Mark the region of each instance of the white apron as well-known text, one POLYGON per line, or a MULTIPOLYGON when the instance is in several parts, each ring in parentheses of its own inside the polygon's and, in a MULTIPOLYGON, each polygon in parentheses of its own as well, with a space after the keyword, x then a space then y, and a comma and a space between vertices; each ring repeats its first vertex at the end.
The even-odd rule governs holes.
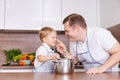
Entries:
MULTIPOLYGON (((100 48, 102 47, 98 44, 93 44, 96 43, 96 39, 93 39, 89 34, 89 38, 88 35, 86 35, 85 48, 85 52, 83 49, 83 52, 81 48, 80 50, 77 45, 78 44, 78 40, 76 43, 76 50, 77 56, 79 61, 81 61, 86 71, 90 69, 90 68, 99 67, 105 63, 106 61, 110 56, 110 54, 109 54, 104 50, 102 49, 104 48, 100 48), (94 50, 95 49, 97 50, 94 50)), ((112 68, 107 70, 106 72, 108 72, 119 71, 118 64, 116 64, 116 65, 112 67, 112 68)))
MULTIPOLYGON (((44 62, 39 66, 34 69, 33 68, 33 72, 54 72, 54 62, 53 64, 52 60, 51 60, 44 62)), ((51 50, 52 51, 48 51, 46 48, 47 52, 47 56, 49 56, 55 54, 55 51, 51 50)), ((43 46, 44 46, 44 45, 43 44, 43 46)))

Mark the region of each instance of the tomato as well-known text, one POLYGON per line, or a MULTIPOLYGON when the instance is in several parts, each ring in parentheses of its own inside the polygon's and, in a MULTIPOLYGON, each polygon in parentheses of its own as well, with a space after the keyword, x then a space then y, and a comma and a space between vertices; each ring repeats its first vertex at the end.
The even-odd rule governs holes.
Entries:
POLYGON ((28 55, 28 53, 27 53, 23 55, 23 57, 27 57, 28 55))
POLYGON ((31 64, 34 65, 34 61, 33 60, 31 64))
POLYGON ((23 60, 27 60, 27 57, 23 57, 23 60))
POLYGON ((23 58, 18 59, 21 60, 23 60, 23 58))
POLYGON ((23 66, 23 62, 19 62, 19 65, 22 66, 23 66))
POLYGON ((24 67, 26 64, 26 62, 22 62, 23 64, 24 67))

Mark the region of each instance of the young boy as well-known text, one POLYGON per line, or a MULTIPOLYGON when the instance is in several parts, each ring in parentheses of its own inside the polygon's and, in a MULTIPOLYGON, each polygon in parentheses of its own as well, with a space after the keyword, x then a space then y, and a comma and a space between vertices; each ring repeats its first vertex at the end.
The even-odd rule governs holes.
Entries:
POLYGON ((38 48, 36 52, 36 56, 34 66, 35 67, 34 72, 53 72, 54 70, 54 62, 53 64, 52 60, 60 59, 60 55, 58 53, 54 53, 56 52, 52 50, 53 49, 51 48, 56 46, 56 40, 57 34, 55 30, 49 27, 46 27, 42 28, 39 32, 39 36, 42 42, 42 45, 38 48))

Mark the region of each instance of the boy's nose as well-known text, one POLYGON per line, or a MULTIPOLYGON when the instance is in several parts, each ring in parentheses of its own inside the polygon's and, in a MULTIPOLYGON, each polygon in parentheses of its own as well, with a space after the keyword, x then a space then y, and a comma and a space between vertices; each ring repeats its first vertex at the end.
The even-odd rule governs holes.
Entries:
POLYGON ((68 35, 67 31, 66 33, 65 31, 65 35, 68 35))

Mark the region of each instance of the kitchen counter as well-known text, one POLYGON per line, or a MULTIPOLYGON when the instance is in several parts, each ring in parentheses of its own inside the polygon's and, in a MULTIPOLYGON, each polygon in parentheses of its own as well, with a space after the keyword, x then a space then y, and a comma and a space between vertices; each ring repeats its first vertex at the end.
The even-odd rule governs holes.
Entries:
POLYGON ((32 72, 32 71, 34 67, 35 66, 29 65, 25 66, 21 66, 14 64, 6 66, 0 66, 0 72, 32 72))
POLYGON ((3 80, 120 80, 120 73, 119 72, 117 73, 118 72, 113 73, 109 73, 97 74, 93 75, 87 74, 84 72, 75 72, 72 74, 62 74, 48 73, 31 73, 33 72, 26 73, 22 72, 24 73, 19 73, 15 72, 17 73, 0 73, 0 79, 3 80))
MULTIPOLYGON (((0 72, 32 72, 34 67, 33 65, 21 66, 20 66, 17 64, 10 64, 12 65, 4 66, 0 66, 0 72)), ((83 66, 81 65, 75 65, 75 69, 74 70, 75 72, 79 72, 84 71, 83 66)))
POLYGON ((35 66, 30 65, 26 66, 20 66, 15 64, 15 66, 13 63, 12 65, 4 66, 0 66, 0 69, 31 69, 35 66))
MULTIPOLYGON (((35 67, 32 65, 23 66, 19 66, 19 64, 9 64, 11 65, 6 66, 8 65, 3 65, 5 66, 1 65, 0 68, 1 69, 31 69, 35 67)), ((75 69, 83 69, 83 66, 81 65, 75 65, 75 69)))

